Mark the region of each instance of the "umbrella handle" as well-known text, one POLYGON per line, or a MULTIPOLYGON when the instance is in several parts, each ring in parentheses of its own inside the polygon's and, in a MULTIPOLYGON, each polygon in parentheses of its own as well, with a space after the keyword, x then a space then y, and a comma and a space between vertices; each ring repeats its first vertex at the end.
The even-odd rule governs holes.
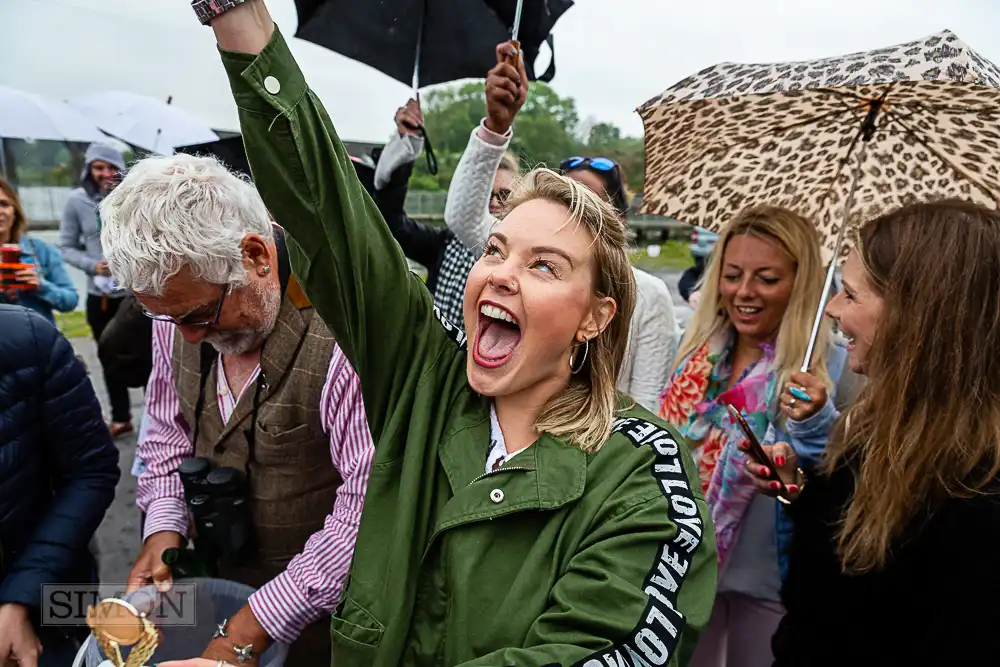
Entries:
POLYGON ((510 42, 516 50, 516 54, 512 56, 508 56, 506 60, 510 64, 517 70, 520 70, 521 59, 522 57, 521 43, 517 40, 510 40, 510 42))

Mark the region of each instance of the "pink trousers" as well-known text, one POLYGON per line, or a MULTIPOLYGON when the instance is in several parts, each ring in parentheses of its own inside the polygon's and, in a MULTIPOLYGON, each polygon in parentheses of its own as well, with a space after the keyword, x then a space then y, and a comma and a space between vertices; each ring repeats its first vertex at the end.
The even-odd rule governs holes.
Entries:
POLYGON ((717 596, 709 622, 700 639, 688 667, 771 667, 773 660, 771 640, 784 613, 780 604, 735 593, 722 593, 717 596))

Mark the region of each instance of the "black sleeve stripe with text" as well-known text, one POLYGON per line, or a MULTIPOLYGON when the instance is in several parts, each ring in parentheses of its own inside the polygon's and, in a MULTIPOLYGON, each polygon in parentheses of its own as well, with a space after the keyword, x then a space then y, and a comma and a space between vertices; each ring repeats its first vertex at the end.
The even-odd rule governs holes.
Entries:
POLYGON ((678 594, 691 563, 691 557, 698 551, 703 535, 703 523, 684 469, 679 445, 669 431, 657 425, 638 418, 622 418, 615 421, 614 432, 624 434, 636 447, 650 446, 656 455, 651 471, 669 505, 668 516, 677 528, 677 534, 661 547, 643 584, 643 590, 650 597, 636 627, 625 639, 576 663, 576 667, 658 667, 667 664, 675 653, 686 623, 684 616, 677 609, 678 594))

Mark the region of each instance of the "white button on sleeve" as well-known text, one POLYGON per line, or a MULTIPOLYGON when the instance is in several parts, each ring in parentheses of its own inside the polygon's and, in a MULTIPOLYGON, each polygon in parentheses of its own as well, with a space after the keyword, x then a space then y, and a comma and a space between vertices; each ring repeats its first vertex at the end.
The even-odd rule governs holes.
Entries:
POLYGON ((264 80, 264 86, 268 93, 275 95, 279 93, 281 88, 280 83, 275 77, 271 76, 267 76, 264 80))

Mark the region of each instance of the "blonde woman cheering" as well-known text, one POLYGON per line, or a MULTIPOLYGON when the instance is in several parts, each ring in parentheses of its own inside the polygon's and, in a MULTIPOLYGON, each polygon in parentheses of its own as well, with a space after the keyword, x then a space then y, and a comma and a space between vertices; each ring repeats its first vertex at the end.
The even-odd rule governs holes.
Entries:
MULTIPOLYGON (((430 293, 408 270, 398 246, 361 187, 326 112, 306 84, 286 44, 260 0, 250 0, 230 9, 231 3, 202 6, 215 31, 238 106, 249 160, 265 203, 289 232, 293 270, 360 376, 375 452, 355 554, 342 602, 332 620, 333 662, 340 667, 419 665, 603 665, 639 661, 659 665, 685 665, 714 597, 716 557, 707 511, 683 445, 664 422, 624 401, 613 387, 624 354, 636 292, 626 252, 625 229, 612 209, 587 189, 547 170, 533 172, 510 199, 510 211, 495 229, 466 283, 463 313, 468 337, 435 317, 430 293)), ((265 647, 267 637, 229 636, 232 647, 265 647)))
POLYGON ((781 617, 780 590, 783 566, 782 547, 787 540, 787 521, 774 499, 756 494, 743 469, 744 456, 737 448, 744 437, 728 415, 727 404, 739 408, 761 442, 788 438, 801 453, 805 465, 816 463, 837 413, 829 394, 844 365, 845 350, 828 344, 828 329, 822 330, 813 374, 795 373, 804 356, 815 308, 824 287, 818 238, 810 222, 792 213, 775 207, 755 207, 742 212, 723 230, 705 274, 700 301, 679 350, 671 380, 662 396, 660 414, 690 439, 695 449, 701 484, 712 512, 717 534, 720 559, 719 595, 708 627, 692 664, 702 666, 756 667, 771 664, 770 638, 781 617), (793 382, 800 393, 804 388, 810 400, 796 399, 782 411, 778 395, 793 382))

